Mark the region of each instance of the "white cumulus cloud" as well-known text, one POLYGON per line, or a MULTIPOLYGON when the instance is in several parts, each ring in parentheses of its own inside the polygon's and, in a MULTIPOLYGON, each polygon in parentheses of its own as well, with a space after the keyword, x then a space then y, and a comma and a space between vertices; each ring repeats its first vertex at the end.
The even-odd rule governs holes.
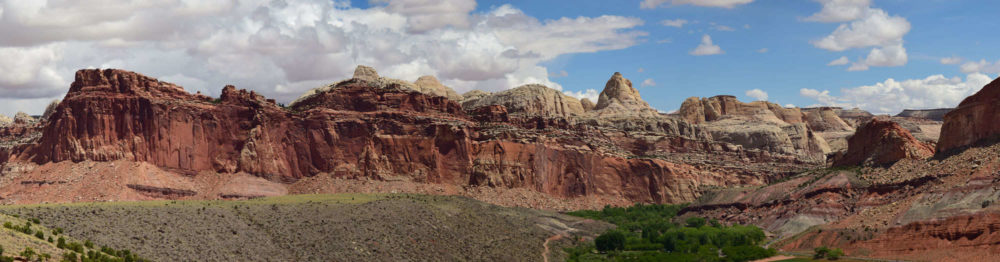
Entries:
POLYGON ((973 61, 964 63, 960 66, 960 70, 964 73, 983 73, 996 74, 1000 73, 1000 61, 994 62, 989 62, 984 59, 977 62, 973 61))
POLYGON ((974 73, 966 76, 964 80, 959 77, 948 78, 942 75, 934 75, 921 79, 910 79, 899 81, 891 78, 877 84, 841 89, 839 96, 831 95, 830 91, 826 90, 821 91, 807 88, 800 89, 800 95, 817 101, 816 105, 845 107, 850 108, 857 107, 875 113, 883 113, 894 114, 906 109, 922 109, 955 107, 966 97, 978 92, 981 88, 990 82, 992 78, 984 74, 974 73))
POLYGON ((849 63, 849 59, 845 56, 843 56, 839 58, 832 61, 827 64, 829 66, 836 66, 845 65, 849 63))
MULTIPOLYGON (((474 0, 371 0, 369 8, 352 7, 348 1, 308 0, 187 1, 181 0, 139 1, 105 0, 98 3, 91 1, 0 1, 0 98, 47 101, 62 96, 68 88, 76 70, 84 68, 121 68, 184 84, 188 90, 217 95, 223 85, 232 84, 287 102, 309 89, 349 77, 357 64, 371 65, 385 76, 411 81, 422 75, 434 75, 459 92, 475 89, 497 91, 529 83, 539 83, 561 90, 561 86, 549 79, 563 75, 560 71, 553 75, 541 64, 562 55, 621 49, 636 45, 646 33, 635 29, 645 22, 638 18, 608 15, 588 17, 537 19, 510 5, 501 5, 477 12, 474 0)), ((39 114, 47 103, 4 103, 0 113, 10 114, 16 109, 39 114)))
POLYGON ((823 7, 821 11, 805 18, 806 21, 829 22, 845 22, 854 20, 862 17, 867 10, 871 3, 871 0, 815 0, 823 5, 823 7))
POLYGON ((703 35, 701 43, 694 49, 690 51, 691 55, 699 56, 710 55, 716 55, 725 53, 720 46, 714 44, 710 36, 706 34, 703 35))
POLYGON ((651 78, 647 78, 642 82, 640 86, 643 87, 648 87, 655 86, 657 85, 655 81, 651 78))
POLYGON ((673 5, 691 5, 708 7, 731 8, 741 5, 753 2, 755 0, 643 0, 640 4, 640 8, 645 9, 651 9, 659 7, 666 4, 673 5))
POLYGON ((945 57, 940 59, 940 63, 946 65, 955 65, 960 63, 964 61, 964 59, 960 57, 954 56, 950 57, 945 57))
POLYGON ((760 89, 752 89, 745 92, 745 95, 759 101, 767 101, 768 99, 768 93, 760 89))
POLYGON ((666 26, 680 28, 684 26, 684 25, 688 23, 688 20, 682 19, 676 19, 672 20, 662 20, 659 24, 666 26))
POLYGON ((890 15, 884 10, 870 7, 871 1, 865 0, 818 0, 824 6, 821 11, 805 19, 809 21, 824 22, 846 22, 841 24, 831 33, 825 37, 811 42, 815 47, 836 52, 859 48, 872 48, 866 58, 860 59, 849 67, 847 71, 859 71, 868 70, 871 66, 888 67, 905 65, 908 61, 908 56, 903 45, 903 38, 911 29, 911 24, 903 17, 890 15))
POLYGON ((563 91, 563 93, 569 96, 574 97, 581 100, 585 98, 589 100, 594 103, 598 102, 599 94, 600 92, 594 89, 586 89, 588 90, 580 91, 563 91))

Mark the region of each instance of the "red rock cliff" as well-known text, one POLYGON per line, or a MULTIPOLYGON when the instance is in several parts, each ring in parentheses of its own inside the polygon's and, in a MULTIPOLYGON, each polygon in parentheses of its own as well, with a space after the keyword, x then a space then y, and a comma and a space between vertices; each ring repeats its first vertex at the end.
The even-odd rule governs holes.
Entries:
POLYGON ((940 136, 937 146, 937 151, 943 153, 974 144, 981 141, 995 139, 1000 135, 1000 80, 995 80, 985 86, 977 93, 963 100, 957 108, 945 114, 940 136))
MULTIPOLYGON (((329 173, 338 177, 513 188, 525 188, 557 196, 607 195, 626 198, 633 201, 676 202, 692 201, 701 187, 764 182, 764 178, 749 172, 704 171, 685 164, 672 163, 659 159, 627 158, 602 152, 579 140, 562 143, 537 134, 547 127, 558 126, 565 132, 594 132, 585 125, 573 126, 564 119, 510 120, 538 131, 523 131, 516 123, 490 123, 490 135, 484 136, 479 121, 508 121, 505 108, 494 107, 469 117, 458 104, 444 97, 427 95, 397 87, 373 87, 363 81, 348 80, 328 90, 305 97, 290 108, 284 108, 256 93, 227 86, 218 99, 186 93, 181 87, 131 72, 119 70, 81 70, 67 95, 45 124, 41 139, 16 158, 41 164, 63 161, 107 161, 119 159, 148 162, 169 170, 191 174, 205 171, 222 173, 245 172, 278 181, 291 181, 322 173, 329 173)), ((682 150, 704 150, 691 145, 702 144, 710 150, 721 150, 719 145, 682 139, 662 140, 682 150)), ((655 149, 657 145, 644 141, 634 141, 644 150, 655 149)), ((622 143, 621 148, 631 149, 639 146, 622 143)), ((733 151, 735 158, 747 157, 733 151)))
POLYGON ((934 150, 931 146, 919 141, 908 131, 895 122, 873 119, 857 130, 853 136, 848 139, 848 149, 846 153, 835 161, 834 166, 840 166, 870 164, 880 165, 894 163, 902 159, 923 159, 933 156, 934 150))

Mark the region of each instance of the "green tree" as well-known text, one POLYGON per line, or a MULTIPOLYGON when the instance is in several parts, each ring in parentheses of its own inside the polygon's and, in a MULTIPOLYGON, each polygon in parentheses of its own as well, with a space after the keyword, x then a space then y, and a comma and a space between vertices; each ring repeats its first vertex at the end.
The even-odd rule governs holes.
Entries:
POLYGON ((821 259, 826 258, 828 253, 830 252, 830 249, 824 246, 822 246, 820 247, 814 248, 814 254, 813 258, 816 259, 821 259))
POLYGON ((843 257, 843 251, 839 248, 832 248, 834 249, 830 249, 826 256, 827 259, 830 260, 838 260, 842 255, 843 257))
POLYGON ((621 231, 613 230, 614 231, 609 231, 602 234, 595 239, 596 249, 601 252, 605 252, 615 250, 623 250, 625 243, 625 235, 621 231))
POLYGON ((67 253, 63 253, 62 259, 63 261, 67 261, 74 262, 79 261, 75 252, 65 252, 67 253))
POLYGON ((687 227, 691 227, 698 228, 703 226, 706 224, 706 220, 704 218, 696 217, 691 217, 685 220, 686 224, 687 227))

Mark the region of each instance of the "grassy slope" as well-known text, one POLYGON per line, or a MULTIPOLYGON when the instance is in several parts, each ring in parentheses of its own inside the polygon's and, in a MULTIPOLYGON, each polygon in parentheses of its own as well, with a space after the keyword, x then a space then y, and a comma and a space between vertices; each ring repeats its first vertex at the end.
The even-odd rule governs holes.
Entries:
POLYGON ((582 229, 579 234, 604 231, 609 225, 601 223, 591 225, 569 216, 521 208, 504 208, 461 197, 402 195, 335 194, 331 195, 296 195, 240 201, 171 201, 113 202, 0 206, 0 213, 41 218, 44 224, 63 227, 66 234, 118 249, 129 249, 145 258, 161 261, 179 260, 248 261, 328 261, 332 259, 354 261, 449 260, 540 261, 544 240, 553 234, 551 229, 568 226, 582 229))

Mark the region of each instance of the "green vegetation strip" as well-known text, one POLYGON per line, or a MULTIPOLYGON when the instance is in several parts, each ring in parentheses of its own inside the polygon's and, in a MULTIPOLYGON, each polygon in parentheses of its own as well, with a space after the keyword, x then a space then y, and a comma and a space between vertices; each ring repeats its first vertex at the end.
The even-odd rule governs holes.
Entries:
POLYGON ((754 226, 733 225, 729 226, 722 225, 718 221, 695 217, 688 218, 682 223, 672 222, 684 205, 651 205, 637 204, 628 208, 606 207, 601 211, 588 210, 569 212, 571 215, 614 223, 618 228, 604 233, 596 238, 594 242, 589 242, 565 249, 569 256, 568 261, 748 261, 770 257, 776 254, 776 250, 759 247, 765 239, 765 234, 761 229, 754 226))

